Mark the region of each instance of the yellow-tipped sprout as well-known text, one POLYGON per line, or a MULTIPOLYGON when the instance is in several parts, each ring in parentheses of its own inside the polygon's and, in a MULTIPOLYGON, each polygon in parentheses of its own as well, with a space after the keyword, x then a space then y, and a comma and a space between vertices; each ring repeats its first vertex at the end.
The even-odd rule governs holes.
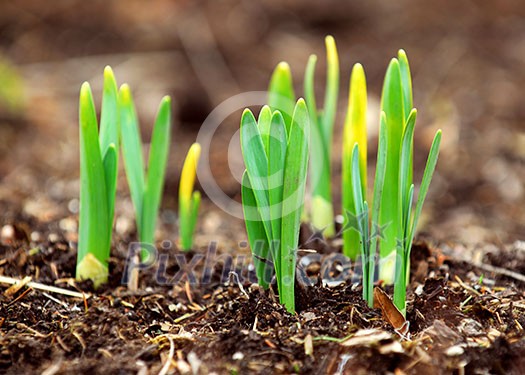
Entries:
POLYGON ((343 145, 342 174, 342 206, 345 219, 343 234, 343 250, 344 254, 355 261, 360 252, 360 236, 355 225, 356 210, 353 196, 352 179, 352 151, 355 144, 358 145, 361 188, 362 195, 366 200, 367 180, 367 125, 366 121, 367 103, 367 90, 365 73, 361 64, 357 63, 353 68, 350 81, 349 90, 348 108, 344 126, 343 145))
POLYGON ((194 143, 189 150, 184 163, 181 175, 179 190, 179 217, 180 239, 180 246, 183 251, 188 251, 192 249, 193 243, 193 236, 198 214, 201 198, 199 191, 194 191, 194 185, 196 177, 196 172, 201 151, 201 147, 198 143, 194 143))
POLYGON ((325 42, 327 65, 327 76, 323 108, 319 109, 316 105, 314 83, 315 66, 317 59, 315 55, 311 55, 306 68, 304 82, 305 97, 310 117, 312 135, 311 140, 310 177, 312 193, 310 214, 312 225, 319 230, 323 230, 324 236, 331 237, 335 234, 334 217, 331 188, 331 157, 333 133, 337 107, 337 101, 339 86, 339 60, 335 41, 332 36, 326 36, 325 42))

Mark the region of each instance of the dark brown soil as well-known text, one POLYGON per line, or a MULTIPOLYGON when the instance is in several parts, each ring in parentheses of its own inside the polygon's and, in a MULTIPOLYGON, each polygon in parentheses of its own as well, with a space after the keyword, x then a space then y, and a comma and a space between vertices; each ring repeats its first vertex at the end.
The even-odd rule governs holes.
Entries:
MULTIPOLYGON (((406 373, 446 373, 450 372, 520 374, 525 368, 525 300, 524 285, 479 271, 476 267, 449 259, 444 260, 441 251, 421 243, 413 249, 412 269, 428 269, 423 284, 415 280, 411 284, 407 318, 410 323, 410 339, 400 337, 383 318, 380 310, 370 309, 362 299, 360 286, 348 282, 335 287, 323 287, 320 282, 303 290, 299 297, 297 314, 291 315, 278 303, 273 291, 263 291, 257 285, 238 284, 235 276, 225 283, 212 282, 206 285, 190 285, 187 280, 170 287, 155 284, 152 271, 143 276, 144 287, 140 292, 132 293, 114 281, 95 293, 88 284, 72 284, 74 289, 86 291, 92 295, 86 301, 25 288, 12 296, 0 296, 1 336, 0 371, 10 374, 37 373, 47 370, 57 374, 75 373, 136 373, 143 367, 156 374, 167 360, 170 349, 174 349, 173 366, 183 373, 191 368, 198 373, 331 373, 383 373, 399 371, 406 373), (367 339, 352 342, 361 335, 367 339)), ((38 275, 37 279, 44 283, 69 287, 66 282, 72 282, 75 258, 75 251, 62 241, 39 245, 37 251, 24 249, 24 240, 2 248, 4 262, 0 268, 5 276, 38 275)), ((112 280, 120 280, 122 270, 114 266, 112 280)), ((111 264, 123 264, 125 260, 117 257, 111 264)), ((216 268, 212 280, 219 276, 222 268, 216 268)), ((169 267, 175 274, 178 266, 169 267)))
MULTIPOLYGON (((362 4, 337 1, 179 1, 161 0, 147 6, 140 0, 98 1, 63 0, 53 3, 26 0, 0 3, 0 82, 4 60, 16 67, 25 87, 20 109, 7 107, 0 93, 0 275, 20 279, 29 275, 33 281, 87 293, 85 300, 24 287, 12 296, 5 293, 9 285, 0 284, 0 374, 152 374, 163 373, 274 374, 525 374, 525 190, 524 73, 525 7, 520 1, 476 2, 402 0, 390 3, 374 0, 362 4), (325 287, 322 279, 342 272, 336 264, 326 271, 315 264, 304 266, 314 285, 298 288, 297 314, 288 314, 273 293, 253 286, 243 223, 204 199, 196 237, 196 250, 184 256, 175 248, 160 251, 169 258, 163 274, 177 284, 161 286, 157 267, 143 271, 137 293, 121 285, 128 245, 136 239, 132 208, 124 176, 120 174, 109 282, 95 292, 89 282, 74 282, 77 237, 78 193, 77 94, 82 81, 90 80, 99 99, 102 68, 112 64, 120 84, 126 80, 134 90, 145 140, 149 139, 155 107, 162 94, 172 94, 176 109, 175 130, 157 239, 176 242, 176 194, 182 158, 210 111, 232 95, 265 88, 273 65, 284 59, 291 64, 298 92, 308 54, 323 55, 322 39, 327 33, 335 35, 341 57, 341 91, 334 150, 334 199, 339 203, 340 145, 350 66, 359 60, 366 67, 371 111, 377 114, 382 78, 389 59, 401 47, 408 52, 414 77, 415 101, 420 113, 415 145, 416 181, 420 178, 431 137, 437 128, 443 128, 444 137, 439 164, 421 221, 423 231, 413 249, 407 313, 411 335, 401 337, 377 309, 371 309, 362 301, 357 275, 350 273, 344 283, 325 287), (216 243, 216 265, 207 282, 194 284, 181 267, 182 263, 201 281, 210 243, 216 243), (228 265, 229 256, 245 256, 244 262, 228 265), (190 261, 203 257, 194 268, 190 261)), ((238 113, 233 113, 220 127, 210 148, 210 165, 218 185, 233 200, 240 201, 236 172, 229 170, 227 146, 238 127, 238 113)), ((324 260, 340 254, 340 242, 322 242, 305 227, 300 237, 305 249, 315 249, 324 260)), ((323 83, 323 61, 320 57, 317 84, 323 83)))

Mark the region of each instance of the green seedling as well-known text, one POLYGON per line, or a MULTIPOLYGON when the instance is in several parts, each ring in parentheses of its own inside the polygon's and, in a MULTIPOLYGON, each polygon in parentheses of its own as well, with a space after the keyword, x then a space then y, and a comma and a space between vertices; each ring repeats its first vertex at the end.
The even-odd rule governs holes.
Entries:
POLYGON ((242 193, 242 201, 246 226, 259 284, 264 288, 268 288, 274 271, 275 273, 280 301, 290 312, 295 312, 295 272, 300 222, 305 193, 310 133, 308 112, 304 99, 298 99, 288 128, 283 115, 280 111, 273 111, 267 106, 263 107, 257 121, 250 110, 245 110, 241 119, 241 147, 246 170, 243 176, 242 193))
POLYGON ((194 186, 198 162, 201 150, 199 143, 194 143, 190 148, 186 157, 182 170, 179 188, 179 214, 180 246, 183 251, 188 251, 192 249, 193 243, 193 237, 198 215, 199 205, 200 207, 201 196, 199 191, 194 191, 194 186))
POLYGON ((80 191, 79 233, 76 275, 77 279, 88 279, 93 281, 95 288, 108 280, 108 266, 107 261, 110 254, 117 176, 119 134, 117 92, 116 82, 111 67, 106 67, 104 71, 104 83, 99 136, 96 112, 90 85, 86 81, 81 87, 79 103, 80 145, 80 174, 81 178, 80 191))
MULTIPOLYGON (((385 186, 381 204, 380 221, 380 226, 385 227, 384 235, 380 242, 380 279, 391 285, 395 279, 396 252, 398 235, 401 231, 402 224, 398 219, 401 202, 399 202, 399 188, 400 154, 403 134, 411 111, 413 107, 411 75, 407 57, 404 51, 400 50, 397 58, 392 59, 386 72, 381 99, 381 110, 386 114, 387 126, 388 152, 385 179, 385 186)), ((410 157, 406 184, 410 185, 412 181, 412 164, 413 142, 409 146, 410 157)))
MULTIPOLYGON (((419 192, 417 203, 413 213, 414 186, 412 182, 413 170, 413 140, 417 111, 412 106, 412 92, 409 65, 406 55, 401 49, 397 59, 393 59, 388 68, 383 89, 380 130, 371 222, 370 230, 368 206, 365 194, 366 186, 363 182, 363 156, 359 149, 367 142, 359 138, 359 134, 345 135, 343 158, 345 171, 343 177, 343 191, 351 190, 353 203, 343 207, 347 213, 345 228, 349 231, 357 229, 359 246, 363 267, 363 296, 371 306, 373 302, 373 283, 375 279, 375 260, 378 240, 380 244, 380 279, 386 282, 394 282, 394 303, 404 315, 406 311, 406 287, 409 274, 409 266, 410 252, 417 225, 437 162, 441 137, 441 129, 436 133, 428 157, 419 192), (347 174, 348 164, 349 142, 356 140, 352 151, 350 175, 347 174)), ((357 112, 364 113, 366 101, 352 98, 362 95, 364 84, 350 85, 356 93, 351 93, 349 115, 350 119, 349 132, 357 132, 364 127, 357 112)), ((350 202, 350 198, 346 197, 343 202, 350 202)), ((353 237, 351 247, 355 244, 353 237)), ((363 77, 355 80, 361 81, 363 77)))
MULTIPOLYGON (((136 223, 140 242, 146 244, 154 244, 154 236, 157 217, 162 195, 165 173, 169 150, 171 127, 171 100, 167 95, 162 99, 158 110, 151 141, 147 171, 145 171, 142 150, 142 144, 137 116, 131 92, 129 86, 124 83, 119 90, 119 108, 122 146, 122 150, 127 179, 136 216, 136 223)), ((147 257, 148 253, 142 250, 143 261, 147 257)))

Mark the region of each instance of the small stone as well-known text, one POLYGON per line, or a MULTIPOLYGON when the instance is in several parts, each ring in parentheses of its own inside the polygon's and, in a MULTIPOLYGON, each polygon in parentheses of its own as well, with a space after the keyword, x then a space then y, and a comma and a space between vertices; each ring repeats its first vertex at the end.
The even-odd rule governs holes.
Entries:
POLYGON ((133 226, 133 222, 129 218, 122 216, 118 216, 115 221, 115 229, 118 234, 123 235, 130 232, 132 230, 133 226))
POLYGON ((40 242, 42 240, 42 236, 40 232, 36 231, 35 231, 31 233, 30 237, 32 242, 40 242))
POLYGON ((50 233, 48 236, 48 241, 52 243, 57 243, 59 240, 59 236, 55 233, 50 233))
POLYGON ((463 347, 459 345, 454 345, 456 346, 449 347, 445 352, 446 355, 449 356, 459 356, 463 354, 464 352, 464 351, 463 347))
POLYGON ((71 199, 68 203, 68 209, 72 214, 76 214, 79 212, 79 208, 80 204, 78 199, 74 198, 76 199, 71 199))
POLYGON ((77 224, 75 220, 71 218, 67 218, 60 220, 59 225, 60 229, 66 232, 76 232, 77 230, 77 224))
POLYGON ((241 352, 235 352, 232 357, 232 359, 237 361, 238 359, 239 361, 244 359, 244 354, 241 352))
POLYGON ((305 321, 309 321, 315 319, 316 317, 316 315, 312 312, 306 312, 301 315, 304 317, 305 321))
POLYGON ((7 224, 9 225, 4 225, 1 230, 0 236, 3 242, 4 241, 11 241, 14 239, 15 235, 15 228, 11 225, 7 224))

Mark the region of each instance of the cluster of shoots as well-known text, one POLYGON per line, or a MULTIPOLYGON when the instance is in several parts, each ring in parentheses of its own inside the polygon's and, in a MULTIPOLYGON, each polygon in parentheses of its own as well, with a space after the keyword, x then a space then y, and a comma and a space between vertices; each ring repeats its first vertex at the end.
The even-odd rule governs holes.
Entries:
POLYGON ((407 57, 404 51, 400 50, 397 58, 392 59, 387 70, 382 93, 378 149, 373 192, 372 209, 370 213, 366 195, 366 84, 363 68, 359 65, 354 66, 350 86, 349 107, 344 131, 343 158, 343 209, 345 213, 344 253, 355 260, 360 253, 363 272, 363 297, 372 307, 373 303, 373 286, 376 279, 376 263, 377 251, 379 246, 379 278, 389 284, 394 283, 394 303, 404 315, 406 308, 406 287, 409 276, 409 259, 416 228, 436 165, 441 137, 441 130, 436 133, 430 151, 420 187, 417 203, 413 211, 414 194, 413 173, 413 142, 417 111, 413 108, 411 76, 407 57))
MULTIPOLYGON (((413 107, 411 74, 405 51, 400 50, 397 58, 392 59, 386 73, 382 94, 377 159, 370 212, 367 195, 367 90, 364 69, 360 64, 355 64, 351 74, 347 113, 344 125, 342 160, 342 211, 344 218, 342 233, 344 254, 353 260, 361 260, 363 275, 363 297, 372 306, 374 282, 380 279, 389 284, 394 283, 394 303, 404 315, 406 308, 406 287, 409 276, 410 252, 417 225, 437 161, 442 131, 437 132, 431 147, 414 209, 413 158, 414 130, 417 112, 413 107)), ((243 200, 247 230, 259 283, 268 288, 270 277, 275 273, 280 299, 290 312, 294 310, 293 270, 287 261, 295 258, 299 226, 295 220, 292 225, 285 226, 285 203, 294 204, 295 215, 300 212, 304 203, 302 194, 294 195, 294 201, 283 201, 286 180, 277 176, 286 176, 286 169, 301 171, 309 155, 298 154, 288 157, 294 144, 287 121, 296 121, 299 105, 305 104, 300 100, 293 110, 295 97, 289 65, 283 62, 276 67, 270 81, 268 107, 263 107, 257 123, 249 110, 244 113, 241 122, 241 143, 247 171, 243 179, 243 200), (280 131, 281 122, 286 126, 288 137, 288 149, 284 145, 280 131), (257 205, 255 215, 250 209, 257 205)), ((316 57, 311 55, 305 73, 304 87, 310 130, 310 171, 311 201, 310 219, 313 226, 329 237, 334 235, 334 212, 331 194, 331 151, 339 85, 339 63, 334 39, 330 36, 326 38, 327 62, 327 78, 323 111, 317 109, 314 92, 314 76, 316 57)), ((294 192, 306 185, 306 172, 294 175, 294 192)), ((300 125, 301 129, 307 129, 307 125, 300 125)))
POLYGON ((274 274, 276 278, 280 301, 289 311, 295 312, 295 295, 294 291, 296 259, 300 222, 305 193, 310 133, 309 117, 304 100, 299 98, 291 115, 286 117, 278 110, 273 111, 267 106, 263 107, 257 121, 250 110, 244 110, 241 121, 241 147, 246 168, 242 182, 242 199, 249 242, 252 250, 256 272, 260 285, 264 288, 268 288, 274 274))
MULTIPOLYGON (((339 83, 339 61, 334 38, 326 37, 327 75, 323 110, 317 108, 314 87, 316 56, 312 55, 307 63, 304 80, 305 99, 296 100, 289 64, 282 62, 276 68, 270 80, 268 104, 261 109, 257 121, 251 110, 245 110, 241 119, 241 149, 246 168, 242 181, 242 200, 248 237, 259 284, 268 289, 275 277, 281 303, 291 312, 295 311, 294 285, 299 233, 306 193, 307 171, 310 170, 311 203, 309 215, 312 225, 328 237, 335 236, 334 211, 331 189, 331 160, 334 123, 336 118, 339 83)), ((367 171, 367 90, 364 69, 360 64, 355 64, 351 73, 347 112, 344 124, 342 159, 342 211, 344 219, 342 234, 344 254, 354 261, 360 259, 363 273, 363 298, 372 306, 374 282, 379 279, 394 286, 394 303, 403 314, 406 309, 406 287, 409 276, 411 247, 422 208, 436 166, 442 131, 437 132, 431 147, 415 204, 415 186, 413 182, 413 144, 417 111, 413 107, 411 75, 407 55, 402 50, 391 60, 386 73, 382 93, 377 157, 371 205, 368 204, 367 171)), ((117 180, 119 146, 121 146, 131 198, 135 209, 137 230, 140 242, 154 245, 156 221, 161 200, 170 145, 171 100, 165 96, 160 103, 151 141, 147 169, 143 157, 143 148, 137 116, 130 89, 126 84, 118 90, 113 73, 109 67, 104 72, 104 85, 99 132, 95 107, 89 84, 82 84, 80 96, 81 203, 80 212, 77 278, 92 279, 96 287, 106 281, 108 276, 107 260, 110 252, 117 180)), ((201 197, 194 189, 200 146, 192 144, 182 170, 179 193, 180 248, 185 251, 191 250, 201 197)), ((142 251, 143 262, 148 252, 142 251)))
MULTIPOLYGON (((106 67, 104 74, 104 84, 99 132, 95 106, 90 87, 87 82, 82 85, 79 104, 80 146, 80 172, 81 176, 78 250, 76 275, 78 279, 88 279, 93 281, 95 288, 108 280, 108 261, 110 254, 117 183, 118 155, 121 147, 131 198, 135 209, 136 223, 139 241, 144 244, 154 244, 155 227, 162 197, 165 175, 169 152, 171 128, 171 99, 167 96, 163 98, 159 106, 151 141, 147 169, 143 157, 143 148, 138 119, 130 88, 125 84, 118 90, 114 75, 110 67, 106 67)), ((200 145, 194 144, 189 151, 181 178, 179 195, 181 244, 182 250, 190 250, 193 245, 193 236, 200 200, 199 192, 193 192, 197 164, 200 153, 200 145)), ((142 258, 150 253, 142 251, 142 258)))

